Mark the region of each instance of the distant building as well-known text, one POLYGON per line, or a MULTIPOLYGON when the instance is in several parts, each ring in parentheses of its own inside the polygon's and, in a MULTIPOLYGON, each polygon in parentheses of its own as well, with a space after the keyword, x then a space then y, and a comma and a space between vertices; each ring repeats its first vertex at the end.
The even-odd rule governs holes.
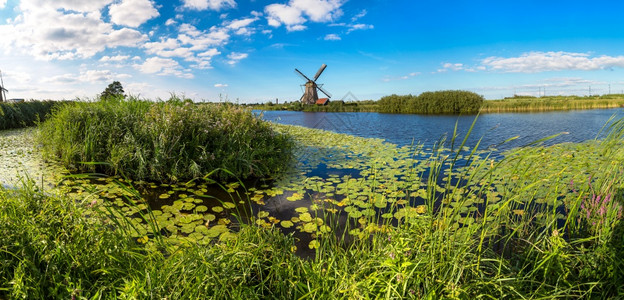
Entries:
POLYGON ((24 102, 26 100, 23 98, 15 98, 11 99, 8 99, 7 102, 11 102, 16 103, 24 102))
POLYGON ((316 101, 316 105, 324 106, 329 104, 329 98, 321 98, 316 101))

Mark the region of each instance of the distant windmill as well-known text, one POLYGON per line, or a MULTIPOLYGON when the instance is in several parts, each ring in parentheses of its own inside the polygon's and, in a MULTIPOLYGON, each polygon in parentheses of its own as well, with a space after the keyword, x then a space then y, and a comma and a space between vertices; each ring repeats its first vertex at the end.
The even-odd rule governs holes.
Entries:
POLYGON ((327 96, 329 98, 331 98, 331 94, 326 91, 322 88, 322 84, 320 87, 316 82, 317 80, 328 65, 323 64, 320 68, 315 75, 313 79, 310 79, 297 69, 294 70, 306 80, 305 87, 305 91, 300 100, 304 104, 316 104, 319 98, 318 97, 317 89, 327 96))
POLYGON ((3 79, 2 78, 2 74, 0 70, 0 102, 2 102, 6 101, 6 92, 8 92, 9 91, 5 88, 4 87, 3 79))

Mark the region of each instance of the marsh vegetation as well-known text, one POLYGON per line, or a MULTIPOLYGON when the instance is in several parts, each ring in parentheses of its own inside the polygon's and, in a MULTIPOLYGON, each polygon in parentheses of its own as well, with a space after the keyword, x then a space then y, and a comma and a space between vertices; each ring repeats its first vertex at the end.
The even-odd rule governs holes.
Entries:
POLYGON ((165 102, 154 102, 136 99, 111 98, 105 101, 89 102, 77 102, 57 110, 40 127, 39 141, 47 158, 60 161, 66 168, 79 172, 96 172, 111 175, 122 175, 130 179, 170 182, 200 178, 217 169, 229 170, 213 172, 214 176, 222 179, 230 177, 246 178, 251 176, 260 177, 275 175, 283 171, 290 161, 290 149, 292 145, 288 137, 277 133, 266 123, 253 116, 249 111, 226 104, 213 104, 193 105, 174 97, 165 102))

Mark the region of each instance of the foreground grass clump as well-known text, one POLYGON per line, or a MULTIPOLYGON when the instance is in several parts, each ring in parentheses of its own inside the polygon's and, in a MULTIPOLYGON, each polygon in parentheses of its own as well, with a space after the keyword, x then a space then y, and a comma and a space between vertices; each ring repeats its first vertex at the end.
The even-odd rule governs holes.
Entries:
POLYGON ((29 102, 10 103, 0 102, 0 130, 21 128, 35 125, 38 121, 43 121, 51 112, 53 108, 64 102, 50 101, 27 101, 29 102))
POLYGON ((78 102, 55 111, 49 120, 42 124, 39 139, 48 157, 58 160, 68 168, 82 172, 99 172, 109 174, 122 174, 130 178, 157 181, 173 181, 201 177, 216 169, 225 169, 231 172, 213 173, 222 178, 233 176, 241 178, 270 176, 281 172, 290 161, 292 143, 288 137, 274 132, 270 125, 256 117, 251 112, 230 105, 214 104, 196 105, 179 101, 154 102, 131 99, 127 101, 78 102))
POLYGON ((190 245, 178 246, 166 245, 153 239, 145 243, 138 242, 131 231, 130 220, 118 220, 108 214, 106 209, 89 203, 79 203, 66 198, 47 195, 31 185, 18 190, 7 190, 0 188, 0 292, 0 299, 71 299, 112 298, 197 299, 219 297, 223 299, 245 299, 263 297, 286 297, 295 292, 293 278, 299 278, 297 260, 290 250, 293 240, 276 231, 265 231, 248 225, 240 231, 237 239, 205 246, 190 245))

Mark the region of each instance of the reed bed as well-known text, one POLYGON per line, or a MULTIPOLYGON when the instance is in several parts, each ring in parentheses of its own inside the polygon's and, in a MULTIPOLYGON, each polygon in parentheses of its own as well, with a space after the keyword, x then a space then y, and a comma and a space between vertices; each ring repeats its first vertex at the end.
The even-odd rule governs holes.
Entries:
POLYGON ((597 97, 551 97, 529 98, 513 98, 501 100, 497 100, 485 101, 481 109, 481 113, 495 113, 518 112, 535 112, 550 111, 573 110, 596 109, 600 109, 624 107, 624 97, 605 97, 597 97))
POLYGON ((15 129, 37 125, 37 122, 45 120, 56 106, 64 102, 50 101, 29 101, 27 102, 10 103, 4 102, 0 102, 0 130, 15 129))
POLYGON ((41 125, 39 140, 47 157, 59 161, 68 169, 78 172, 97 172, 112 175, 122 174, 130 179, 169 182, 199 178, 216 169, 226 169, 230 172, 215 172, 214 177, 226 178, 232 175, 241 178, 277 175, 287 167, 290 160, 292 144, 288 137, 274 132, 268 123, 262 121, 247 110, 227 104, 193 104, 175 97, 165 102, 154 102, 137 99, 90 102, 78 102, 55 111, 49 119, 41 125))

